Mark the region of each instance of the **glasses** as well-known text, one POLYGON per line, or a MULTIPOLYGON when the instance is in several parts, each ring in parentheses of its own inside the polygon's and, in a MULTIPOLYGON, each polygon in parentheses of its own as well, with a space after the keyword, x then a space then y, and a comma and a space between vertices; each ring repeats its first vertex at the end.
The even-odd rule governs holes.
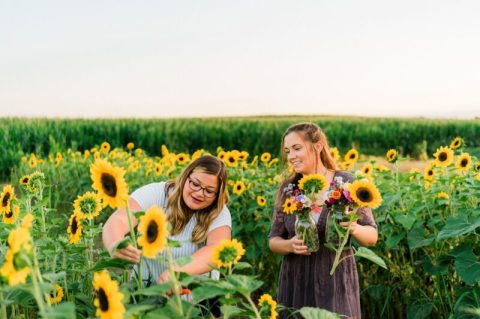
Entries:
POLYGON ((210 188, 206 187, 202 187, 200 183, 189 178, 188 176, 189 183, 189 187, 195 192, 202 190, 205 198, 212 198, 216 196, 217 194, 217 192, 216 192, 210 188))

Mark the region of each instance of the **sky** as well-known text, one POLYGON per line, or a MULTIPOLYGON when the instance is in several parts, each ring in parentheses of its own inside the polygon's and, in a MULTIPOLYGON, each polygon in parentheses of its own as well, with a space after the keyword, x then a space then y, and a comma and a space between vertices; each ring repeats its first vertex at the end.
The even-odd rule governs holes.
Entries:
POLYGON ((328 1, 237 0, 213 1, 119 1, 16 1, 0 0, 0 116, 59 117, 124 117, 145 118, 299 114, 460 118, 480 118, 480 1, 421 1, 350 0, 328 1))

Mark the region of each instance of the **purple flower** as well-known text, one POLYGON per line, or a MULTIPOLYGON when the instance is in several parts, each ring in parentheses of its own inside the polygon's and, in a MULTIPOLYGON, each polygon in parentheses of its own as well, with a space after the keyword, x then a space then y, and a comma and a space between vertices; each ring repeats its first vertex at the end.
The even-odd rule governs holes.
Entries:
POLYGON ((350 193, 347 191, 345 190, 342 192, 345 198, 351 203, 353 202, 353 200, 350 196, 350 193))

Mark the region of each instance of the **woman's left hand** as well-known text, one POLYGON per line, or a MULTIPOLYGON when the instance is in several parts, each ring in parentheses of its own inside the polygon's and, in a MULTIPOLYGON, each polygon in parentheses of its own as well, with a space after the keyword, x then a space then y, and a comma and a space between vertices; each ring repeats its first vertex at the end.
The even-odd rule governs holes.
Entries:
MULTIPOLYGON (((361 226, 356 222, 358 221, 352 221, 350 224, 349 231, 350 229, 350 233, 353 237, 355 235, 355 231, 361 226)), ((349 222, 339 222, 340 226, 341 226, 346 229, 348 228, 348 226, 349 222)))
POLYGON ((164 283, 168 281, 170 276, 170 272, 167 270, 166 270, 158 277, 157 282, 159 284, 164 283))

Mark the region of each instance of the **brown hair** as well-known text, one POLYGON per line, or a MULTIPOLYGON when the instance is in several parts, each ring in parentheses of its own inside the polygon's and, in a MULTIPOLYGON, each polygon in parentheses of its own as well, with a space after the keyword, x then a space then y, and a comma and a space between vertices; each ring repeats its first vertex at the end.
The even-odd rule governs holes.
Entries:
POLYGON ((196 212, 197 223, 192 232, 192 242, 197 243, 204 242, 208 234, 208 229, 212 222, 220 213, 230 199, 227 186, 227 171, 223 162, 217 158, 210 155, 206 155, 198 158, 189 164, 175 180, 167 182, 166 191, 169 195, 167 204, 168 212, 167 218, 172 227, 171 234, 175 235, 181 232, 196 212), (186 204, 183 198, 184 185, 192 172, 200 172, 215 175, 218 179, 218 191, 214 202, 209 206, 200 211, 192 211, 186 204))
MULTIPOLYGON (((310 122, 296 123, 287 128, 282 137, 281 147, 283 164, 286 162, 286 156, 284 150, 284 142, 286 136, 294 132, 299 134, 305 142, 307 142, 310 146, 310 150, 314 150, 314 144, 319 143, 323 146, 319 156, 315 155, 315 168, 316 170, 319 160, 327 169, 336 170, 336 164, 331 155, 327 138, 325 134, 317 124, 310 122)), ((286 198, 286 194, 283 190, 285 186, 300 179, 302 174, 294 172, 282 182, 278 191, 275 203, 275 209, 281 210, 286 198)))

